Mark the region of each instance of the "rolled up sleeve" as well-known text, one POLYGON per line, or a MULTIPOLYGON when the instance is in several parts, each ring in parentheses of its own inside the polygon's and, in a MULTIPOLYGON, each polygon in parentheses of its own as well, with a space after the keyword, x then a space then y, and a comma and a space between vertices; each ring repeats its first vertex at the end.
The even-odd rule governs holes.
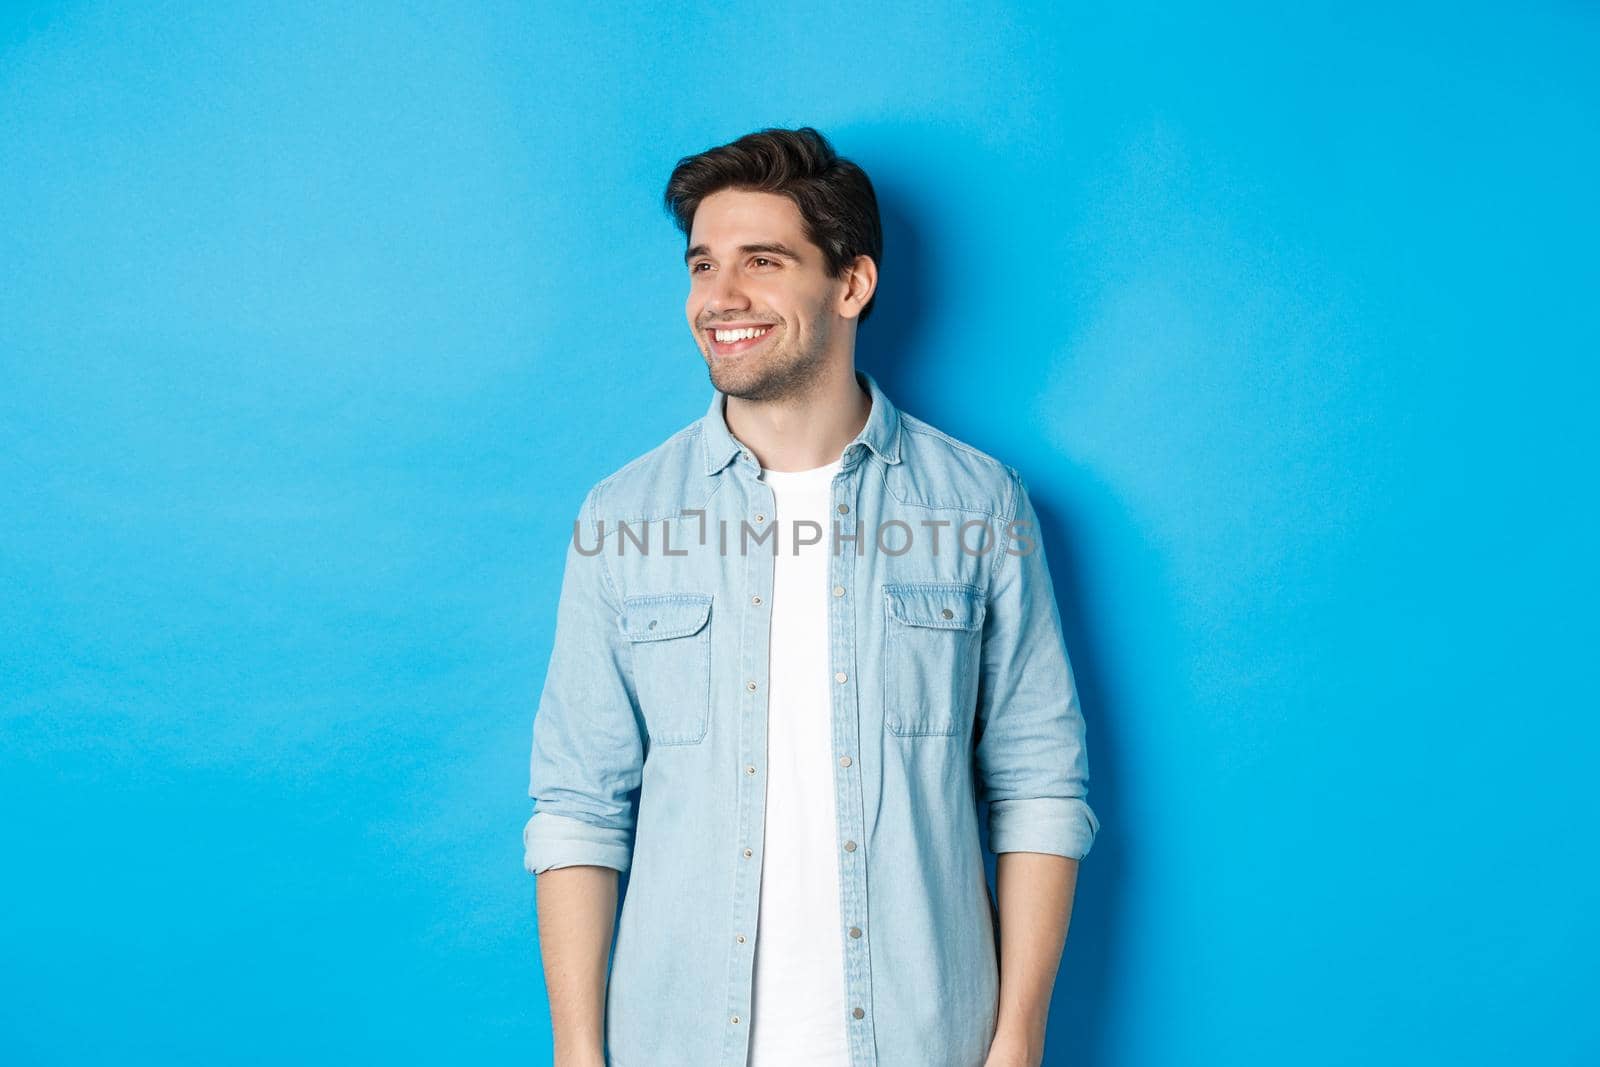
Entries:
POLYGON ((1085 743, 1085 728, 1036 515, 1022 478, 1010 467, 1013 527, 1002 527, 984 625, 978 698, 975 761, 980 797, 988 802, 989 849, 995 853, 1014 851, 1050 853, 1080 860, 1089 852, 1100 825, 1087 800, 1089 776, 1085 743))
POLYGON ((534 810, 523 831, 525 868, 531 873, 575 865, 595 865, 626 871, 631 863, 636 808, 634 798, 642 774, 643 736, 637 719, 629 649, 618 624, 621 600, 612 584, 603 552, 585 555, 599 546, 596 487, 586 496, 580 516, 581 534, 568 545, 551 658, 534 718, 529 791, 534 810))

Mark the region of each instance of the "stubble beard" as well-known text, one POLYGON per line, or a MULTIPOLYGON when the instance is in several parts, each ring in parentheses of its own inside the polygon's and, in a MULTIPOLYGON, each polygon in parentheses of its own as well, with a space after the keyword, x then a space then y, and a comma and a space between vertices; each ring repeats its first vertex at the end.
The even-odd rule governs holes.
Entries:
POLYGON ((802 397, 815 387, 825 364, 829 337, 827 317, 819 314, 813 321, 810 344, 799 351, 790 351, 793 335, 786 330, 772 351, 756 362, 736 358, 730 363, 708 355, 708 373, 713 387, 726 395, 754 402, 791 401, 802 397))

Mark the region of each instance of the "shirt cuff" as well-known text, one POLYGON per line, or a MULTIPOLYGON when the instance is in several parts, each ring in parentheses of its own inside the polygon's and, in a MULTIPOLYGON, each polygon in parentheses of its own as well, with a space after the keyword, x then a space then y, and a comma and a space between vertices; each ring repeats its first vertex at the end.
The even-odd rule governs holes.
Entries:
POLYGON ((629 830, 593 825, 574 818, 538 810, 524 827, 525 867, 529 873, 537 874, 550 869, 580 865, 602 866, 626 872, 631 862, 632 848, 629 830))
POLYGON ((1080 798, 1045 797, 992 801, 989 810, 989 849, 995 853, 1022 851, 1053 854, 1079 860, 1088 854, 1099 828, 1099 821, 1087 803, 1080 798))

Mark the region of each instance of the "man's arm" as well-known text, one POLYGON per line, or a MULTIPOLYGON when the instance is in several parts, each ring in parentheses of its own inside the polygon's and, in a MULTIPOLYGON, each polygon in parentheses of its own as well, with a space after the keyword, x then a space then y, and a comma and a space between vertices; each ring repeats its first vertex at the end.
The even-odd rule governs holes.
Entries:
POLYGON ((989 804, 989 848, 996 853, 1000 944, 1000 1003, 991 1064, 1039 1064, 1051 995, 1069 924, 1079 860, 1088 853, 1100 824, 1087 802, 1088 774, 1084 724, 1035 511, 1020 475, 1008 467, 1012 483, 1012 518, 1019 525, 1001 540, 1021 554, 999 552, 991 584, 981 657, 975 766, 982 798, 989 804))
POLYGON ((552 1025, 555 1067, 604 1067, 603 1027, 607 965, 611 943, 619 877, 616 869, 582 865, 548 870, 536 876, 538 930, 552 1025))
MULTIPOLYGON (((642 778, 643 734, 637 715, 629 645, 618 624, 622 604, 601 552, 585 556, 576 540, 568 546, 551 659, 534 721, 529 784, 535 810, 524 828, 525 868, 536 876, 538 926, 558 1064, 586 1067, 603 1063, 605 985, 617 901, 618 873, 631 866, 637 790, 642 778)), ((587 551, 598 545, 596 488, 586 497, 580 518, 582 547, 587 551)))
POLYGON ((1079 861, 1047 853, 1007 852, 997 856, 997 888, 1000 934, 1000 986, 999 1013, 991 1057, 1004 1053, 1018 1063, 1037 1066, 1042 1060, 1049 1006, 1069 926, 1079 861))

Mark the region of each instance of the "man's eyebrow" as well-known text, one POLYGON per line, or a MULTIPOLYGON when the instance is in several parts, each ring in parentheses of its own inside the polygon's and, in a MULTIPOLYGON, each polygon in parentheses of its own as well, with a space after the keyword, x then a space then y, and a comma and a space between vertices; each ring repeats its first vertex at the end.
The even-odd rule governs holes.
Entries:
MULTIPOLYGON (((802 261, 800 255, 785 244, 774 242, 770 243, 747 244, 739 247, 738 252, 743 255, 762 253, 781 256, 796 262, 802 261)), ((711 254, 708 246, 702 244, 689 247, 683 256, 686 263, 694 257, 711 254)))

